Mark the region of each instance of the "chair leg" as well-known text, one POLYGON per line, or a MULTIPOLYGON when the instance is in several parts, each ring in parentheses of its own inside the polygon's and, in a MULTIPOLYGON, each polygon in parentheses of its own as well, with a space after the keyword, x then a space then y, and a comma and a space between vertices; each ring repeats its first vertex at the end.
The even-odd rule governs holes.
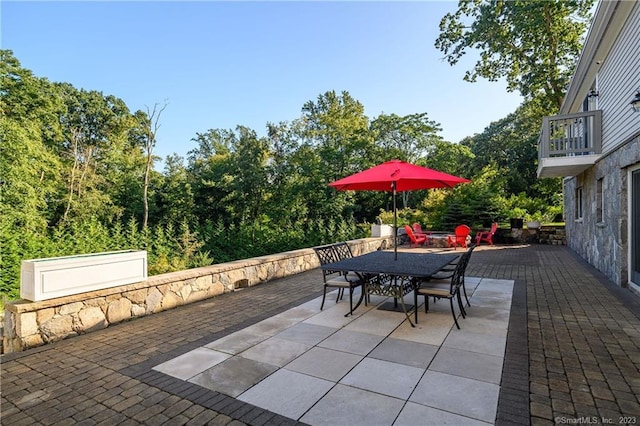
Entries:
POLYGON ((416 290, 414 288, 414 312, 415 322, 417 325, 418 321, 418 295, 416 290))
POLYGON ((460 311, 463 318, 466 318, 466 312, 464 308, 464 306, 461 300, 461 296, 459 291, 457 294, 457 300, 460 311))
POLYGON ((453 319, 454 317, 455 326, 456 324, 457 329, 460 329, 460 327, 457 320, 455 313, 453 302, 453 297, 451 297, 450 299, 450 303, 453 319))
POLYGON ((466 290, 466 286, 463 278, 462 286, 465 299, 467 303, 467 306, 471 307, 467 294, 466 290))
POLYGON ((326 285, 324 287, 323 296, 321 304, 321 309, 322 311, 325 301, 327 288, 326 285))

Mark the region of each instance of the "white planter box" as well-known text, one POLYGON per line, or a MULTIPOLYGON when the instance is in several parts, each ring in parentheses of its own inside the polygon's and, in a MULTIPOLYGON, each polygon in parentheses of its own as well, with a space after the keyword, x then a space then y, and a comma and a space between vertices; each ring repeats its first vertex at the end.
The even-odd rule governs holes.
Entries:
POLYGON ((387 224, 379 225, 375 224, 373 225, 372 226, 372 237, 381 237, 392 236, 393 234, 393 226, 391 225, 385 225, 387 224))
POLYGON ((127 250, 121 251, 42 259, 24 260, 21 267, 20 297, 32 301, 39 301, 143 281, 147 279, 147 251, 140 251, 127 250))

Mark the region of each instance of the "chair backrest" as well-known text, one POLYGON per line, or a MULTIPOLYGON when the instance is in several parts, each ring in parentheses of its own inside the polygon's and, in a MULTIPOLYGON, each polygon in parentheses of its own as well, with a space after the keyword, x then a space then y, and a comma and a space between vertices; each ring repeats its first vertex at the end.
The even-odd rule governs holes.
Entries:
POLYGON ((462 224, 460 225, 459 225, 455 228, 454 233, 457 237, 465 237, 469 235, 471 230, 469 226, 462 224))
POLYGON ((469 250, 463 254, 460 260, 457 264, 455 268, 451 277, 450 289, 450 293, 453 294, 463 285, 464 281, 464 276, 467 262, 470 255, 466 255, 469 253, 469 250))
POLYGON ((490 236, 493 236, 497 230, 498 226, 498 224, 499 223, 495 222, 494 223, 493 222, 490 230, 489 233, 490 236))
POLYGON ((334 250, 337 260, 341 260, 347 258, 352 258, 353 256, 352 252, 349 246, 346 242, 340 242, 333 245, 334 250))
POLYGON ((463 263, 462 274, 463 279, 470 258, 472 253, 476 246, 475 244, 471 244, 465 253, 462 255, 458 264, 463 263))
POLYGON ((414 232, 414 233, 419 234, 423 234, 425 233, 422 229, 420 224, 418 223, 413 223, 412 228, 414 232))
MULTIPOLYGON (((340 259, 337 258, 336 252, 333 245, 325 245, 313 248, 319 260, 320 265, 324 265, 336 262, 340 259)), ((322 269, 323 277, 326 283, 326 277, 333 274, 340 272, 330 270, 322 269)))
POLYGON ((412 229, 409 225, 405 225, 405 229, 406 233, 410 239, 413 243, 417 243, 416 238, 412 229))
MULTIPOLYGON (((353 256, 350 248, 346 242, 340 242, 338 243, 315 247, 313 248, 318 258, 321 265, 324 265, 336 262, 346 258, 352 258, 353 256)), ((326 269, 322 269, 323 274, 323 278, 326 282, 328 276, 335 274, 343 274, 345 272, 326 269)))
POLYGON ((456 244, 461 246, 466 247, 467 239, 467 238, 470 234, 471 230, 469 226, 462 224, 456 227, 454 231, 456 244))

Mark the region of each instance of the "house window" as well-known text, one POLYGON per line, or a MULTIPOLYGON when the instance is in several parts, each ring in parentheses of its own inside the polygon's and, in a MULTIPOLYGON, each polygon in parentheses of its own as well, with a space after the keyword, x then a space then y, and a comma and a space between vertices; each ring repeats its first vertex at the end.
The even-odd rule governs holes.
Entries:
POLYGON ((603 215, 604 210, 603 189, 603 178, 599 178, 601 179, 597 179, 596 186, 596 214, 597 222, 601 224, 604 220, 603 215))
POLYGON ((581 187, 577 187, 575 191, 575 220, 582 220, 583 216, 583 188, 581 187))

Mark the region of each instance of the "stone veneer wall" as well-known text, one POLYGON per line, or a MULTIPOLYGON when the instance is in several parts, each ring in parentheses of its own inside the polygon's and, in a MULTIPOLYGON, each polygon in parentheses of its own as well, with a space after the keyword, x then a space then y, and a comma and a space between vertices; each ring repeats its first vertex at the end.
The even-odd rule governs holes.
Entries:
POLYGON ((628 235, 628 213, 627 178, 628 168, 640 163, 640 137, 636 137, 599 160, 596 165, 576 177, 565 179, 564 188, 567 241, 568 246, 618 285, 625 285, 628 279, 628 263, 627 254, 629 250, 628 235), (596 211, 596 181, 603 178, 603 193, 604 209, 602 222, 597 222, 596 211), (575 219, 575 192, 577 187, 582 187, 583 195, 583 219, 575 219))
MULTIPOLYGON (((319 267, 318 259, 312 248, 292 251, 148 277, 146 281, 138 283, 37 302, 19 300, 5 304, 5 314, 2 353, 16 352, 108 327, 113 324, 159 312, 279 278, 299 273, 319 267)), ((384 241, 390 246, 391 238, 382 237, 348 241, 355 256, 376 250, 384 241)))
POLYGON ((552 245, 566 245, 566 235, 564 226, 550 226, 544 225, 539 228, 531 229, 524 228, 520 229, 498 228, 493 240, 495 244, 534 243, 552 245))

